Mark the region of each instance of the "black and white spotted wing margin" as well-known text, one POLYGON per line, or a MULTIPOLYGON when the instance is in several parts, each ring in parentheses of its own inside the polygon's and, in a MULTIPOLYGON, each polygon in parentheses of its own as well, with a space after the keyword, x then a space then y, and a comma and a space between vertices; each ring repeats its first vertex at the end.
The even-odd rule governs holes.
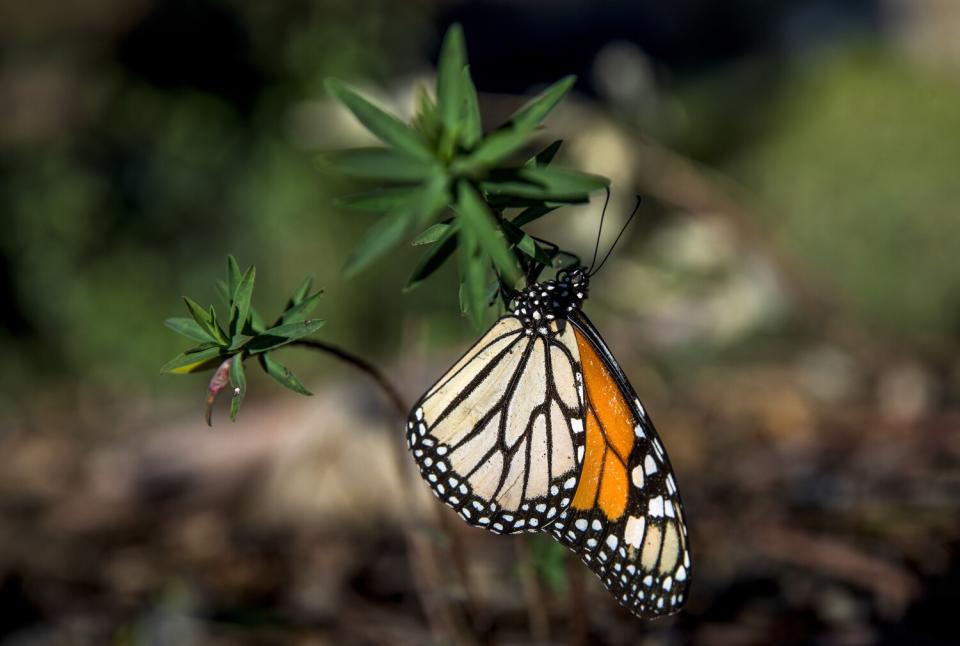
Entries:
POLYGON ((584 411, 582 377, 577 342, 569 325, 564 332, 548 336, 532 335, 514 315, 503 316, 414 406, 407 425, 407 442, 426 481, 440 500, 457 511, 468 523, 500 533, 536 531, 552 522, 570 503, 579 480, 584 450, 584 411))

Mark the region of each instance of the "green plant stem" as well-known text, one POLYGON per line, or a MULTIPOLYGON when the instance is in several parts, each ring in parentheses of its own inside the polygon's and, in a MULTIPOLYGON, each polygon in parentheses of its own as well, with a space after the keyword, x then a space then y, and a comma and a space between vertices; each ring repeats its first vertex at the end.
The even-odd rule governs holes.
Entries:
POLYGON ((401 419, 405 419, 409 409, 398 390, 374 364, 334 345, 322 341, 311 339, 298 339, 288 345, 306 347, 326 353, 350 365, 367 374, 378 386, 390 402, 394 410, 401 419))

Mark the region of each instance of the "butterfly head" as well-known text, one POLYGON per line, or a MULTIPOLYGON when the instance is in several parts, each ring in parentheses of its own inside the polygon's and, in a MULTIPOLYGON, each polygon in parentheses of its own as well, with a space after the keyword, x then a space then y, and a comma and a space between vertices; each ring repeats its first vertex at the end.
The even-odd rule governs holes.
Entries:
POLYGON ((570 312, 581 307, 588 295, 589 276, 585 268, 578 267, 569 271, 559 272, 556 279, 536 283, 519 292, 513 301, 512 312, 520 318, 527 330, 543 334, 554 333, 565 321, 570 312))

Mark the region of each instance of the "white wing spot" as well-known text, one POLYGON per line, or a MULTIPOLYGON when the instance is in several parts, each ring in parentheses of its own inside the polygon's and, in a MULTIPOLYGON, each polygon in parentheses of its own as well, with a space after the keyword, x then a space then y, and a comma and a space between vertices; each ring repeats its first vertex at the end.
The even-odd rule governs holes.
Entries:
POLYGON ((575 526, 578 530, 583 531, 587 530, 588 523, 586 519, 581 518, 575 522, 575 526))
POLYGON ((642 489, 644 485, 644 474, 642 465, 638 465, 633 468, 631 474, 631 478, 634 485, 637 489, 642 489))
POLYGON ((619 539, 615 535, 611 534, 606 538, 606 543, 612 550, 616 549, 619 543, 619 539))
POLYGON ((575 487, 577 483, 577 482, 575 477, 571 477, 565 481, 563 485, 564 489, 571 489, 575 487))
POLYGON ((574 433, 578 433, 578 434, 583 432, 583 422, 579 419, 570 419, 570 426, 574 433))
POLYGON ((644 461, 644 469, 647 475, 651 475, 657 471, 657 466, 656 462, 651 454, 647 454, 644 461))
POLYGON ((649 505, 648 514, 652 517, 662 517, 664 514, 664 500, 662 496, 657 496, 649 501, 649 505))
POLYGON ((627 521, 624 532, 624 541, 636 548, 639 548, 643 539, 645 528, 645 518, 641 516, 630 516, 627 521))
POLYGON ((592 528, 596 531, 598 531, 602 529, 602 524, 600 520, 598 519, 594 519, 592 523, 592 528))
POLYGON ((682 564, 677 570, 675 577, 677 581, 685 581, 687 576, 686 569, 682 564))

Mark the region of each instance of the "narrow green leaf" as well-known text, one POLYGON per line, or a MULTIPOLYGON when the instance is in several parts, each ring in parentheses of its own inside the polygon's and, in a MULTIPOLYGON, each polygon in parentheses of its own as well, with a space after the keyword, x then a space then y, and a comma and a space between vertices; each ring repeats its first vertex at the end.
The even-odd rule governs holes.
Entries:
POLYGON ((445 237, 450 232, 453 227, 452 221, 447 221, 435 223, 416 237, 411 244, 416 246, 432 244, 445 237))
POLYGON ((488 267, 481 254, 478 241, 473 231, 467 227, 462 227, 460 233, 460 262, 461 280, 460 295, 461 309, 469 318, 476 329, 480 329, 483 325, 486 306, 485 297, 485 287, 487 279, 488 267))
POLYGON ((441 267, 457 248, 457 239, 456 234, 457 228, 455 224, 448 224, 435 242, 438 242, 420 257, 403 291, 412 290, 441 267))
POLYGON ((215 307, 211 305, 208 312, 212 332, 219 343, 223 346, 229 345, 230 341, 219 323, 216 312, 215 307))
POLYGON ((437 106, 426 87, 420 84, 417 91, 417 103, 418 107, 417 114, 414 120, 415 124, 430 143, 435 145, 439 138, 442 126, 437 106))
POLYGON ((462 85, 462 72, 466 64, 466 52, 463 32, 460 24, 454 24, 447 31, 442 45, 438 64, 437 93, 439 110, 444 129, 456 140, 460 124, 462 111, 465 106, 462 85))
POLYGON ((520 277, 515 259, 509 250, 506 242, 499 232, 495 218, 476 190, 469 182, 461 181, 458 186, 458 200, 456 208, 462 219, 461 230, 470 229, 479 248, 488 255, 500 273, 507 282, 512 284, 520 277))
POLYGON ((250 317, 243 331, 244 334, 250 336, 254 336, 263 332, 267 327, 264 320, 255 308, 251 307, 250 313, 250 317))
POLYGON ((213 342, 216 340, 208 334, 194 319, 182 317, 173 317, 165 320, 164 323, 167 327, 177 333, 192 339, 203 342, 213 342))
POLYGON ((460 174, 474 173, 481 169, 491 167, 507 159, 523 147, 533 133, 534 129, 526 129, 511 127, 506 127, 491 133, 484 138, 469 155, 456 163, 452 167, 453 172, 460 174))
POLYGON ((324 325, 324 321, 320 319, 307 319, 303 321, 279 325, 266 330, 250 341, 246 348, 247 352, 252 355, 261 353, 281 346, 308 335, 314 332, 324 325))
POLYGON ((412 212, 404 212, 385 216, 378 220, 368 231, 363 238, 354 248, 343 270, 345 276, 353 276, 365 268, 399 242, 410 233, 413 227, 415 216, 412 212))
POLYGON ((482 137, 482 122, 477 91, 471 76, 469 65, 462 70, 463 77, 461 82, 463 90, 465 104, 464 123, 461 141, 465 149, 472 149, 482 137))
POLYGON ((312 396, 311 392, 305 388, 301 381, 285 366, 279 362, 271 358, 269 352, 258 355, 259 362, 264 372, 281 385, 293 391, 303 395, 312 396))
POLYGON ((541 203, 527 208, 520 212, 511 222, 518 227, 524 226, 556 210, 559 205, 554 205, 547 203, 541 203))
POLYGON ((320 299, 323 295, 323 291, 319 291, 314 294, 302 300, 297 304, 287 309, 282 315, 280 320, 283 324, 298 322, 305 320, 318 304, 320 299))
POLYGON ((571 75, 563 78, 552 85, 528 102, 518 110, 510 117, 509 122, 522 129, 531 129, 537 127, 574 85, 576 77, 571 75))
POLYGON ((201 371, 212 367, 218 363, 222 356, 220 347, 206 347, 202 346, 185 352, 167 362, 161 369, 161 373, 186 374, 201 371))
POLYGON ((553 160, 563 143, 562 139, 553 142, 543 150, 538 153, 526 163, 527 166, 542 167, 547 167, 553 160))
POLYGON ((550 266, 552 258, 546 251, 542 249, 531 236, 517 227, 511 222, 504 220, 501 226, 508 241, 523 253, 535 259, 543 265, 550 266))
POLYGON ((423 190, 418 199, 411 207, 415 214, 415 223, 418 227, 424 225, 431 220, 439 213, 449 206, 451 199, 448 184, 448 179, 446 175, 437 175, 423 185, 423 190))
POLYGON ((232 391, 231 396, 230 417, 231 421, 235 422, 241 405, 246 393, 247 385, 243 362, 241 355, 237 355, 232 358, 230 369, 230 383, 232 391))
POLYGON ((185 296, 183 298, 191 315, 200 328, 204 330, 210 337, 223 344, 227 343, 222 332, 217 325, 212 313, 213 309, 211 305, 210 313, 190 298, 185 296))
POLYGON ((253 292, 256 274, 256 270, 255 266, 251 266, 243 274, 238 283, 232 299, 233 305, 233 310, 231 314, 230 333, 231 339, 241 333, 248 319, 251 305, 252 292, 253 292))
POLYGON ((290 298, 287 304, 287 309, 302 302, 308 295, 313 284, 313 279, 308 276, 301 282, 290 298))
POLYGON ((483 190, 491 196, 505 196, 547 201, 575 203, 588 201, 589 193, 604 188, 610 181, 603 177, 570 170, 547 167, 525 167, 521 168, 493 172, 488 180, 482 183, 483 190))
POLYGON ((227 304, 228 308, 233 305, 233 298, 241 279, 242 273, 238 263, 233 255, 228 255, 227 264, 228 273, 227 292, 231 300, 227 304))
POLYGON ((383 189, 370 192, 338 198, 335 202, 337 206, 363 212, 378 213, 393 213, 409 209, 420 195, 422 190, 421 186, 383 189))
POLYGON ((437 171, 433 164, 406 156, 387 148, 356 148, 318 156, 317 160, 322 170, 331 169, 345 176, 362 179, 381 180, 389 180, 401 182, 416 182, 432 177, 437 171))
POLYGON ((399 151, 420 160, 428 161, 432 159, 432 154, 418 132, 394 116, 386 112, 358 94, 353 90, 336 79, 327 79, 325 84, 328 91, 352 112, 356 118, 376 136, 399 151))

